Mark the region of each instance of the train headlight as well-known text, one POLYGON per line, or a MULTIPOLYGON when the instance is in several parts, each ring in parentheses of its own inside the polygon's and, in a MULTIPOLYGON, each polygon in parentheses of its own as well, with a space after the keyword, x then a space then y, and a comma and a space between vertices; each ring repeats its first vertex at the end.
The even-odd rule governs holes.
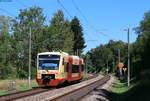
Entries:
POLYGON ((42 71, 42 74, 46 74, 47 72, 46 71, 42 71))

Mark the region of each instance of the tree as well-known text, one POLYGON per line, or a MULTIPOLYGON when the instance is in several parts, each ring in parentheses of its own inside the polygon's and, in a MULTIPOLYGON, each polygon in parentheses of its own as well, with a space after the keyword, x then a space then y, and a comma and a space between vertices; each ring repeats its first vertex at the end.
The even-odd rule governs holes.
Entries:
POLYGON ((144 18, 140 23, 140 26, 136 28, 136 32, 138 35, 138 37, 135 43, 133 43, 132 48, 132 60, 134 75, 139 76, 139 75, 143 70, 150 69, 149 67, 150 67, 149 61, 150 57, 150 42, 149 44, 150 40, 150 28, 149 30, 150 26, 150 11, 149 11, 145 13, 144 18))
POLYGON ((99 46, 94 49, 93 49, 88 53, 91 58, 92 64, 93 64, 93 68, 95 68, 95 70, 97 73, 101 71, 103 69, 101 68, 106 68, 107 66, 107 61, 110 61, 111 59, 111 57, 110 57, 112 53, 111 52, 109 48, 108 49, 105 45, 101 45, 99 46))
POLYGON ((65 18, 63 13, 60 9, 55 13, 49 25, 45 25, 45 17, 43 13, 43 9, 35 6, 36 7, 32 7, 25 9, 21 9, 18 15, 15 19, 10 19, 10 17, 8 17, 0 16, 0 56, 1 54, 0 61, 0 73, 2 73, 2 75, 0 75, 0 78, 18 77, 19 78, 27 78, 28 74, 28 70, 29 42, 29 36, 30 30, 31 28, 32 37, 31 35, 32 43, 32 51, 31 56, 32 60, 32 70, 31 68, 32 77, 34 77, 36 69, 36 61, 37 53, 42 52, 55 50, 56 51, 61 50, 66 52, 71 53, 73 52, 74 42, 74 34, 72 30, 71 29, 71 24, 69 20, 65 18))
POLYGON ((65 20, 63 12, 60 10, 58 10, 54 15, 54 16, 51 21, 51 23, 48 29, 49 35, 51 35, 51 37, 49 41, 46 41, 52 45, 47 45, 48 49, 51 50, 49 49, 54 50, 60 50, 71 53, 72 52, 73 44, 74 43, 73 40, 74 35, 73 34, 70 27, 70 22, 67 20, 65 20))
POLYGON ((13 46, 12 42, 11 29, 12 18, 10 17, 4 16, 0 16, 0 75, 1 73, 0 78, 4 79, 2 78, 7 78, 12 77, 12 73, 15 77, 16 76, 15 74, 16 70, 15 69, 12 65, 11 63, 12 59, 11 60, 13 51, 12 45, 13 46))
POLYGON ((86 46, 85 45, 85 41, 83 35, 83 30, 81 24, 80 26, 80 22, 78 18, 76 17, 75 16, 73 20, 72 18, 71 25, 71 30, 73 31, 74 37, 74 41, 73 50, 74 52, 78 52, 79 54, 80 56, 81 54, 83 51, 83 50, 86 46))
MULTIPOLYGON (((90 58, 90 59, 92 63, 93 69, 97 71, 95 72, 99 72, 102 71, 106 72, 106 68, 108 64, 109 72, 115 71, 113 70, 115 69, 117 62, 118 64, 118 49, 120 49, 121 62, 126 63, 127 59, 127 44, 121 41, 115 41, 111 40, 107 43, 109 44, 106 44, 98 46, 95 48, 91 50, 87 53, 90 58)), ((90 69, 92 73, 92 71, 94 70, 90 69)))
POLYGON ((43 39, 43 38, 45 30, 45 26, 44 24, 45 20, 45 16, 44 16, 42 8, 36 7, 32 7, 28 9, 26 9, 20 10, 19 16, 18 14, 16 21, 15 19, 14 22, 13 28, 14 34, 14 38, 16 42, 16 45, 14 47, 16 48, 16 52, 15 56, 16 60, 16 63, 15 63, 17 67, 18 73, 22 73, 19 75, 24 75, 25 78, 27 76, 28 68, 28 54, 29 38, 29 33, 31 28, 32 36, 32 65, 35 69, 36 65, 36 63, 35 62, 37 53, 40 52, 42 44, 37 44, 45 39, 43 39), (21 57, 19 56, 20 52, 24 52, 22 54, 23 57, 21 57), (23 42, 20 42, 21 41, 23 42))

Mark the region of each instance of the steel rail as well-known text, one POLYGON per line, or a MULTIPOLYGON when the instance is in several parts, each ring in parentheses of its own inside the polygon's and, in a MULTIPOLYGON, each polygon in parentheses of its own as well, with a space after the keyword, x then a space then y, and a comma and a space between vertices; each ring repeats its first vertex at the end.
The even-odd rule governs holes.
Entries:
MULTIPOLYGON (((45 92, 56 89, 57 87, 47 88, 46 87, 44 88, 35 88, 25 91, 18 92, 9 94, 3 95, 0 96, 0 101, 10 101, 19 99, 30 96, 33 96, 37 94, 45 92)), ((92 79, 98 76, 99 75, 94 75, 90 77, 82 80, 81 82, 92 79)), ((65 85, 61 87, 58 87, 59 88, 67 87, 65 85)))
POLYGON ((8 94, 0 96, 0 101, 12 101, 12 100, 24 97, 31 95, 38 94, 39 93, 46 92, 46 91, 54 89, 54 88, 47 89, 43 88, 35 88, 28 90, 14 93, 10 94, 8 94))
POLYGON ((69 101, 74 100, 72 101, 76 100, 75 101, 79 99, 84 96, 90 92, 94 89, 98 87, 99 86, 103 85, 104 84, 109 80, 110 80, 110 76, 108 75, 99 80, 87 85, 80 88, 74 90, 70 92, 68 92, 60 96, 59 96, 52 98, 48 98, 41 101, 69 101))

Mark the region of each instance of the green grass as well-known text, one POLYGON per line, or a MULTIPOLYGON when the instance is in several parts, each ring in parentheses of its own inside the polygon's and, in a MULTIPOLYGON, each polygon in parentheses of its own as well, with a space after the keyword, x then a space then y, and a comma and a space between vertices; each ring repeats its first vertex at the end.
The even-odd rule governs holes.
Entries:
POLYGON ((129 87, 128 87, 126 82, 121 82, 120 80, 116 80, 116 82, 114 82, 112 86, 113 86, 112 90, 111 88, 113 101, 124 101, 124 100, 126 96, 123 94, 127 92, 135 86, 133 85, 132 85, 129 87))
MULTIPOLYGON (((19 86, 15 89, 17 89, 17 91, 23 91, 31 89, 32 88, 29 88, 27 84, 19 86)), ((38 87, 38 84, 36 82, 32 82, 31 87, 38 87)))
POLYGON ((128 87, 126 82, 124 83, 123 83, 118 80, 114 83, 113 82, 113 87, 112 92, 115 93, 120 94, 126 92, 132 88, 134 86, 132 85, 129 87, 128 87))
POLYGON ((8 92, 7 90, 0 90, 0 95, 4 95, 9 93, 8 92))
POLYGON ((118 80, 114 83, 113 82, 112 94, 113 100, 111 101, 150 101, 150 78, 149 80, 150 76, 150 75, 147 74, 145 75, 142 77, 142 75, 140 80, 139 80, 135 83, 131 83, 130 87, 127 87, 127 83, 121 82, 118 80))
MULTIPOLYGON (((11 80, 0 80, 0 95, 3 95, 8 94, 14 91, 23 91, 31 89, 31 88, 28 87, 28 80, 20 80, 16 79, 18 80, 12 80, 16 82, 16 87, 15 85, 12 89, 9 85, 9 82, 13 81, 11 80)), ((31 80, 31 87, 38 87, 38 85, 35 80, 31 80)))

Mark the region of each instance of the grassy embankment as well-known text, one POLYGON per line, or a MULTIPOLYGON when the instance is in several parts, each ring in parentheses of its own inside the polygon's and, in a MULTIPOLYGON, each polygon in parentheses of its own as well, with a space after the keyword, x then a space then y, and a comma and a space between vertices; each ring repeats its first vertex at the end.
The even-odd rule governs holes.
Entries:
MULTIPOLYGON (((20 91, 29 90, 28 84, 28 80, 21 80, 15 79, 17 80, 0 80, 0 95, 2 95, 17 91, 20 91), (14 82, 16 83, 11 83, 14 82)), ((31 87, 37 87, 38 86, 35 80, 31 80, 31 87)))
POLYGON ((150 71, 145 71, 147 72, 143 72, 141 76, 140 80, 135 83, 131 83, 131 86, 129 87, 127 87, 127 83, 122 82, 121 83, 118 79, 113 85, 112 91, 113 101, 150 101, 150 71))
MULTIPOLYGON (((20 80, 16 79, 18 80, 0 80, 0 95, 2 95, 10 93, 14 91, 22 91, 29 90, 28 85, 28 80, 20 80), (12 83, 14 81, 15 83, 16 84, 12 86, 12 83)), ((36 82, 36 80, 31 80, 31 84, 33 84, 30 86, 34 87, 37 87, 38 86, 36 82)), ((90 77, 90 75, 88 74, 86 75, 84 75, 84 79, 86 79, 90 77)))

